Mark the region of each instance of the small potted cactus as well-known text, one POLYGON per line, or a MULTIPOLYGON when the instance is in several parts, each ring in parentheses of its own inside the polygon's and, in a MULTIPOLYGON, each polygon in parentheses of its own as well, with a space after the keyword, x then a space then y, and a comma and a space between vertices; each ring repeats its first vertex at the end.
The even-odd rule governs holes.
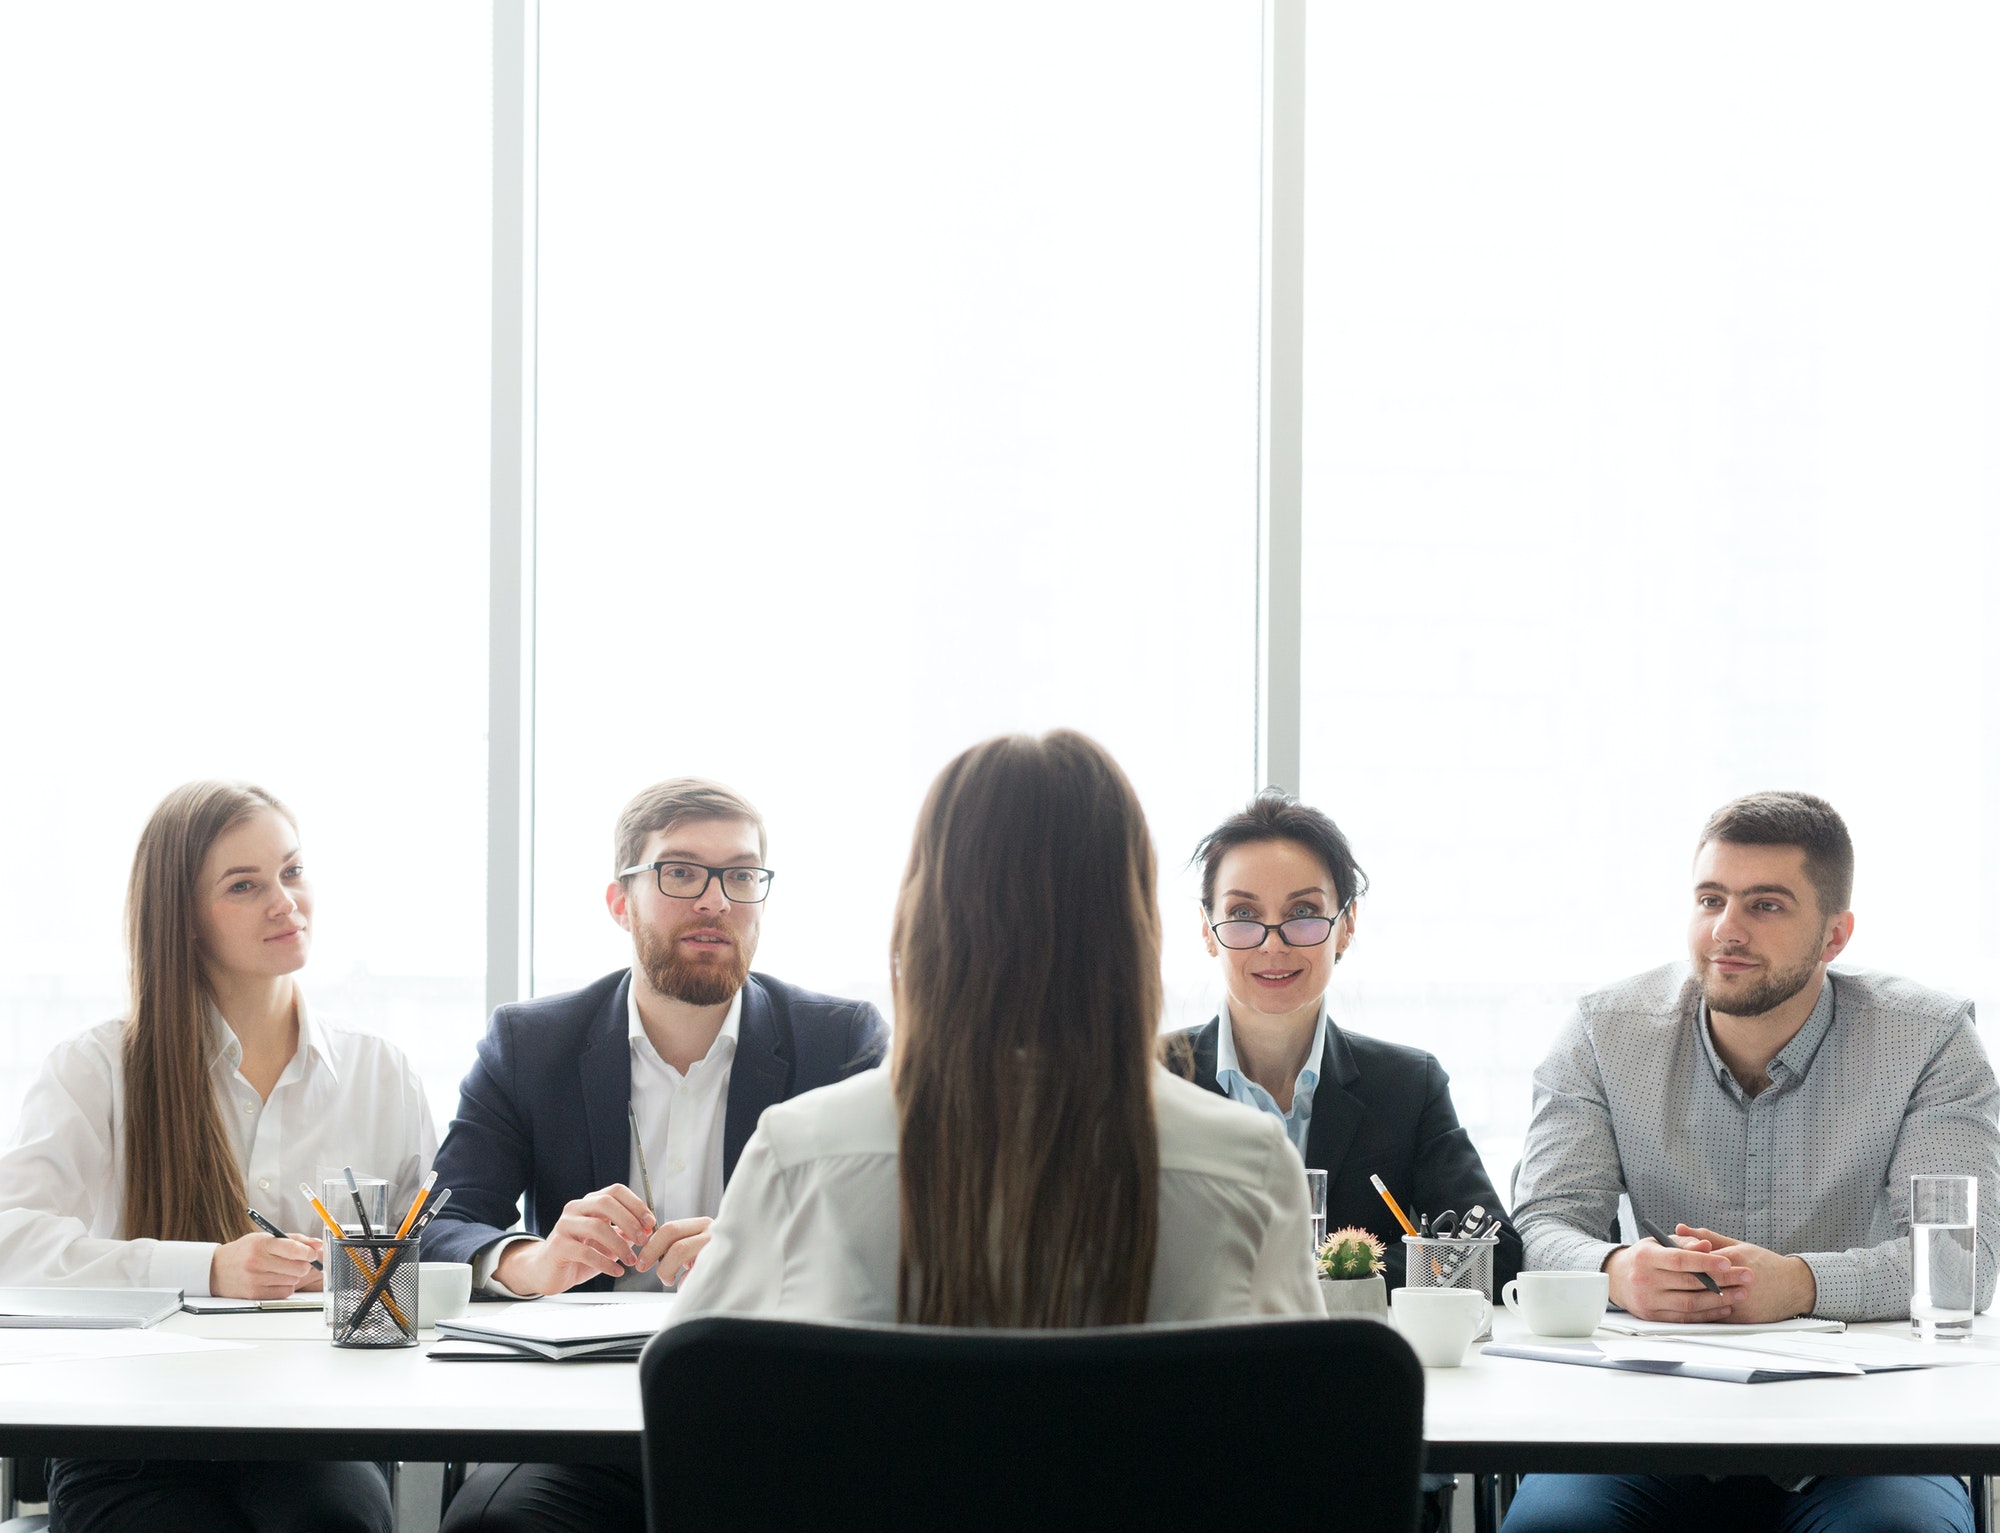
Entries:
POLYGON ((1388 1316, 1386 1285, 1383 1273, 1384 1247, 1381 1241, 1365 1228, 1349 1227, 1330 1232, 1317 1254, 1321 1293, 1327 1315, 1336 1317, 1361 1316, 1386 1320, 1388 1316))

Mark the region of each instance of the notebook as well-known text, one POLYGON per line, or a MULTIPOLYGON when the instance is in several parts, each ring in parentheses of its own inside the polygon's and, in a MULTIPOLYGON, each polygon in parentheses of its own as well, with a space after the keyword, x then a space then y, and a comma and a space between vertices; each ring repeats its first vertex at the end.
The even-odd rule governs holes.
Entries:
POLYGON ((187 1296, 181 1308, 192 1314, 249 1313, 264 1311, 319 1311, 325 1308, 323 1293, 314 1293, 264 1300, 215 1296, 187 1296))
POLYGON ((33 1287, 29 1288, 0 1288, 0 1327, 64 1329, 141 1329, 150 1327, 182 1309, 182 1290, 33 1287))
MULTIPOLYGON (((664 1325, 672 1311, 673 1297, 663 1294, 650 1303, 558 1306, 530 1303, 516 1305, 493 1315, 470 1314, 439 1322, 437 1329, 442 1339, 488 1343, 512 1348, 525 1355, 553 1361, 635 1359, 647 1340, 664 1325)), ((489 1354, 469 1354, 458 1348, 446 1348, 439 1360, 467 1360, 489 1354)))

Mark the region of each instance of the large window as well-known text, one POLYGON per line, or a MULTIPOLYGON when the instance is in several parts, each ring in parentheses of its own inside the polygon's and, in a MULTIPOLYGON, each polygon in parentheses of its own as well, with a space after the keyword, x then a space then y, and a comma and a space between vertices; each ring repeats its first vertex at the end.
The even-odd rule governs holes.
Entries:
MULTIPOLYGON (((518 8, 92 4, 0 8, 0 487, 9 877, 0 908, 0 1132, 50 1041, 122 1009, 119 901, 136 831, 162 792, 196 774, 257 778, 299 809, 322 897, 314 998, 411 1050, 445 1111, 481 1023, 486 847, 531 820, 534 989, 561 990, 628 961, 602 903, 615 813, 637 787, 683 771, 725 779, 766 809, 778 873, 760 968, 886 1004, 890 909, 921 793, 946 758, 992 732, 1073 725, 1102 738, 1136 782, 1163 856, 1170 1025, 1206 1019, 1220 988, 1198 942, 1187 852, 1255 786, 1260 411, 1280 435, 1285 399, 1260 399, 1260 218, 1294 196, 1272 156, 1273 208, 1260 207, 1261 132, 1280 133, 1257 7, 1145 3, 529 6, 533 87, 492 101, 493 14, 515 39, 518 8), (493 611, 493 642, 533 639, 531 771, 517 807, 505 718, 487 741, 489 274, 512 235, 489 218, 493 175, 531 190, 533 612, 493 611)), ((2000 130, 2000 12, 1962 0, 1895 14, 1785 2, 1647 14, 1585 4, 1417 12, 1314 0, 1306 45, 1302 792, 1346 825, 1375 886, 1333 996, 1341 1022, 1435 1050, 1499 1178, 1526 1127, 1529 1070, 1577 992, 1679 955, 1692 835, 1718 802, 1760 785, 1821 790, 1850 818, 1860 851, 1854 959, 2000 1001, 2000 457, 2000 205, 1983 193, 2000 130)))
POLYGON ((1426 13, 1357 5, 1314 9, 1308 49, 1305 790, 1347 825, 1376 885, 1337 1006, 1352 1024, 1439 1052, 1497 1177, 1511 1166, 1529 1110, 1528 1075, 1574 994, 1681 955, 1692 841, 1709 810, 1745 790, 1791 786, 1825 793, 1850 821, 1859 853, 1853 960, 2000 1001, 2000 792, 1990 768, 2000 693, 2000 467, 1991 445, 2000 391, 2000 205, 1987 195, 2000 111, 1988 78, 2000 31, 1993 8, 1958 4, 1898 13, 1795 4, 1650 12, 1588 4, 1426 13))
POLYGON ((124 1011, 120 902, 140 825, 166 790, 197 775, 252 779, 298 812, 320 905, 306 987, 323 1012, 393 1038, 413 1056, 445 1109, 479 1030, 483 889, 489 58, 484 8, 374 5, 328 13, 253 5, 77 5, 0 8, 0 374, 6 553, 0 560, 0 653, 6 654, 6 747, 0 754, 8 869, 0 899, 0 1133, 54 1040, 124 1011))
POLYGON ((1095 734, 1121 759, 1146 805, 1164 858, 1176 1020, 1201 1020, 1214 1005, 1182 863, 1199 834, 1251 787, 1257 402, 1259 34, 1254 8, 1047 4, 989 8, 872 4, 780 8, 609 6, 544 11, 541 37, 540 440, 535 932, 537 990, 561 989, 629 961, 629 945, 603 911, 614 815, 634 790, 670 773, 699 772, 741 788, 767 813, 778 874, 757 966, 802 984, 886 1003, 888 923, 917 808, 931 776, 959 748, 999 731, 1069 725, 1095 734))

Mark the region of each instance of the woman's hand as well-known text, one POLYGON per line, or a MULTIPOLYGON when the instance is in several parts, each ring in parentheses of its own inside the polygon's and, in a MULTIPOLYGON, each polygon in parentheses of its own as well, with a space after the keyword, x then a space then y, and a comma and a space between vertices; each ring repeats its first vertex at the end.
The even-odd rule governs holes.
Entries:
POLYGON ((210 1264, 209 1291, 213 1296, 258 1299, 286 1298, 298 1290, 307 1279, 315 1276, 309 1263, 321 1253, 321 1242, 297 1234, 281 1238, 256 1232, 217 1247, 210 1264))

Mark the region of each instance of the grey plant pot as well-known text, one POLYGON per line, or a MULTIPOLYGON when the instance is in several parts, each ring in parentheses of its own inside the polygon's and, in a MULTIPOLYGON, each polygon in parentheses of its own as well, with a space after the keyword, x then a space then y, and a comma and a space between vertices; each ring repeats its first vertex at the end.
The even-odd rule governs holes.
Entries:
POLYGON ((1384 1276, 1377 1274, 1366 1278, 1335 1280, 1321 1278, 1319 1284, 1327 1316, 1336 1318, 1365 1317, 1388 1321, 1387 1291, 1384 1276))

